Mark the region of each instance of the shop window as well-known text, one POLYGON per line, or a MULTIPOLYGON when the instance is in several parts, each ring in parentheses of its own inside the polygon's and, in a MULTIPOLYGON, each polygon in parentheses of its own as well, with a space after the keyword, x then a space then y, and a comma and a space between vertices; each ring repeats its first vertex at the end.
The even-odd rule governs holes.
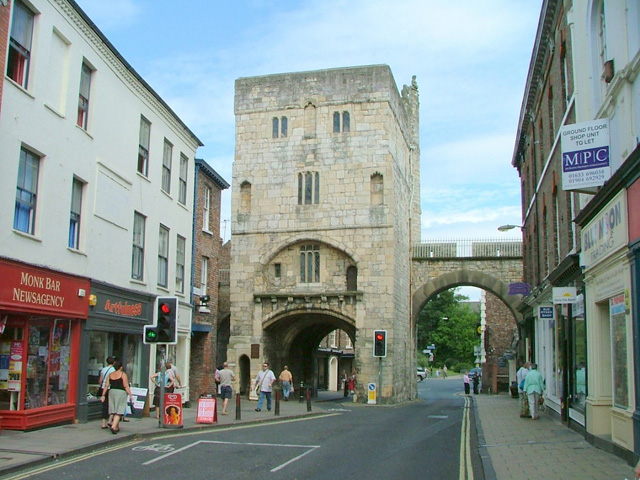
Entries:
POLYGON ((55 319, 52 326, 51 321, 32 321, 29 327, 28 344, 27 376, 24 403, 25 409, 30 409, 68 403, 67 393, 69 385, 71 324, 70 320, 55 319))
POLYGON ((6 326, 4 331, 0 338, 0 410, 19 410, 20 406, 19 401, 20 389, 22 382, 22 367, 19 362, 12 360, 14 354, 20 355, 24 358, 22 354, 24 347, 23 337, 24 328, 18 327, 6 326))
POLYGON ((138 387, 142 385, 142 341, 142 337, 138 335, 92 331, 89 335, 89 356, 87 390, 87 401, 92 402, 99 402, 97 395, 99 384, 99 376, 101 369, 107 365, 106 360, 109 355, 123 362, 123 367, 129 378, 129 382, 132 387, 138 387))

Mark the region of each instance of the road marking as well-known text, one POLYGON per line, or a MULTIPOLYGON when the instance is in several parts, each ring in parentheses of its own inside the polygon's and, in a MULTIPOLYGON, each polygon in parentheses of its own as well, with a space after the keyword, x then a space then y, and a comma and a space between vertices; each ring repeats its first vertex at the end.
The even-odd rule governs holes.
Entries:
POLYGON ((428 418, 439 419, 446 419, 450 417, 447 415, 429 415, 428 418))
POLYGON ((271 472, 275 472, 283 468, 296 461, 320 447, 319 445, 306 445, 284 444, 263 443, 245 442, 217 441, 201 440, 200 441, 194 442, 181 448, 155 458, 144 463, 141 465, 149 465, 165 459, 175 454, 177 454, 191 448, 204 444, 234 445, 247 446, 259 446, 309 449, 309 450, 272 469, 271 472))
POLYGON ((462 421, 460 447, 460 463, 459 480, 474 480, 473 470, 471 461, 470 444, 470 427, 469 412, 470 410, 469 405, 470 401, 468 396, 465 396, 465 402, 462 421))
MULTIPOLYGON (((8 477, 4 477, 4 480, 20 480, 29 478, 34 475, 47 472, 68 465, 80 462, 81 461, 95 457, 121 449, 125 448, 136 443, 140 443, 140 441, 132 441, 125 444, 120 444, 105 448, 99 451, 96 451, 63 460, 59 460, 54 464, 40 466, 16 474, 8 477)), ((55 456, 51 456, 53 460, 55 456)))

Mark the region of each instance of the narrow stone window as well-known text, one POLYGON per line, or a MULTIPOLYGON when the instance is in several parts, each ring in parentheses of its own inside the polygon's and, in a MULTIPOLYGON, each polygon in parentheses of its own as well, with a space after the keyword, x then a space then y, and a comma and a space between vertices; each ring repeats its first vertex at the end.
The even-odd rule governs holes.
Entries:
POLYGON ((383 176, 378 173, 371 175, 370 192, 370 199, 371 205, 382 205, 384 202, 384 189, 383 176))
POLYGON ((319 173, 308 171, 306 172, 302 172, 298 174, 298 204, 301 205, 319 204, 320 187, 319 184, 319 173))
POLYGON ((281 116, 281 136, 282 138, 286 138, 288 133, 288 121, 287 117, 283 116, 282 118, 281 116))
POLYGON ((300 283, 320 283, 320 256, 319 245, 315 244, 310 245, 303 245, 300 249, 300 283))
POLYGON ((281 263, 274 263, 274 274, 275 278, 281 278, 281 263))
POLYGON ((340 133, 340 113, 338 112, 334 112, 333 117, 333 133, 340 133))
POLYGON ((250 213, 251 209, 251 184, 248 182, 242 182, 240 189, 240 213, 250 213))
POLYGON ((279 138, 279 120, 277 117, 273 117, 272 122, 272 138, 279 138))
POLYGON ((356 291, 357 289, 357 269, 355 266, 351 266, 347 268, 347 273, 346 277, 347 283, 347 291, 356 291))
POLYGON ((345 132, 350 132, 350 117, 349 112, 345 111, 344 111, 342 115, 342 131, 345 132))

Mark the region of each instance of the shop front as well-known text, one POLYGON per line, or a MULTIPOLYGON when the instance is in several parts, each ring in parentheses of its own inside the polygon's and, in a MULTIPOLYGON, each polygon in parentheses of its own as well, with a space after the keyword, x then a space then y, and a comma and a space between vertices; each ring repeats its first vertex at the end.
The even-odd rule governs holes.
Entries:
POLYGON ((608 439, 619 452, 633 451, 634 446, 632 417, 635 410, 635 399, 633 395, 633 361, 633 346, 631 304, 631 280, 628 244, 628 230, 626 193, 623 189, 609 202, 596 212, 582 230, 582 249, 581 264, 585 270, 587 334, 589 372, 586 407, 587 425, 587 438, 595 442, 601 439, 608 439))
POLYGON ((0 374, 0 420, 2 429, 27 430, 57 424, 73 422, 76 418, 78 373, 80 358, 80 341, 82 325, 87 318, 89 289, 90 284, 88 279, 70 275, 6 259, 0 259, 0 374))
POLYGON ((101 402, 97 395, 100 371, 106 364, 107 357, 112 356, 122 362, 132 387, 148 388, 149 380, 149 347, 143 344, 143 325, 153 323, 153 308, 155 296, 144 293, 127 290, 104 283, 93 281, 91 285, 90 306, 87 320, 81 333, 81 364, 79 372, 78 405, 78 418, 80 422, 100 418, 101 402))

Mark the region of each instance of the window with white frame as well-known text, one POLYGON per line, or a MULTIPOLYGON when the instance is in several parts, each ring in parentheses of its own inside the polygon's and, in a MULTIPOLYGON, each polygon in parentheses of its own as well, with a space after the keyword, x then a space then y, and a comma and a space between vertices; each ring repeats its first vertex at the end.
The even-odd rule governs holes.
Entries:
POLYGON ((81 74, 78 105, 77 125, 85 130, 88 130, 88 121, 89 103, 92 71, 85 61, 82 63, 81 74))
POLYGON ((320 188, 319 173, 317 172, 308 171, 298 173, 298 204, 302 205, 319 204, 319 196, 320 188))
POLYGON ((150 136, 151 123, 145 118, 142 115, 140 119, 139 144, 139 149, 137 171, 144 176, 148 176, 149 156, 150 136))
POLYGON ((337 335, 338 331, 336 330, 335 330, 331 332, 329 336, 329 341, 330 347, 336 348, 337 346, 337 335))
POLYGON ((170 193, 171 181, 172 155, 173 146, 166 138, 164 141, 163 154, 162 177, 162 184, 161 186, 162 190, 168 194, 170 193))
POLYGON ((132 247, 132 273, 131 275, 133 279, 142 281, 144 278, 144 255, 146 220, 145 216, 135 211, 134 216, 132 247))
POLYGON ((184 293, 185 268, 186 240, 183 236, 177 235, 176 246, 176 291, 180 293, 184 293))
POLYGON ((14 3, 7 61, 7 76, 25 89, 28 87, 29 73, 31 62, 32 38, 33 34, 34 16, 33 12, 20 0, 15 0, 14 3))
POLYGON ((300 283, 320 283, 320 249, 318 244, 310 244, 308 245, 304 245, 300 247, 300 283))
POLYGON ((187 195, 188 164, 188 159, 185 155, 181 153, 180 156, 180 161, 179 184, 179 191, 178 200, 182 205, 186 205, 187 195))
POLYGON ((20 151, 19 167, 18 174, 13 228, 20 231, 33 235, 35 232, 35 225, 40 157, 23 147, 20 151))
POLYGON ((200 296, 206 295, 208 290, 208 266, 209 258, 203 256, 201 262, 200 290, 201 290, 200 296))
POLYGON ((84 183, 74 177, 72 186, 69 233, 68 242, 68 247, 77 250, 79 249, 81 218, 81 212, 84 183))
POLYGON ((203 224, 202 229, 208 232, 210 224, 210 212, 211 190, 208 186, 204 188, 203 209, 203 220, 202 218, 203 224))
POLYGON ((168 287, 168 273, 169 251, 169 229, 162 225, 159 228, 158 251, 158 265, 157 284, 162 287, 168 287))

